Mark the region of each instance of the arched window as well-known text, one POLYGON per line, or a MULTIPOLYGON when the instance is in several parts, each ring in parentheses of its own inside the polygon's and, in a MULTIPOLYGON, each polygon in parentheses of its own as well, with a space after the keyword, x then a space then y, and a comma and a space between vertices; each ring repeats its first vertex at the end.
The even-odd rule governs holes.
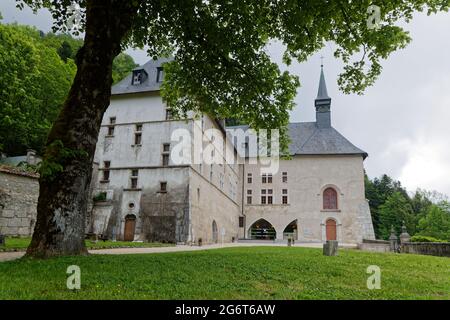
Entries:
POLYGON ((338 205, 337 194, 336 190, 334 188, 328 187, 330 188, 325 189, 323 193, 323 209, 326 210, 331 210, 338 209, 338 205))

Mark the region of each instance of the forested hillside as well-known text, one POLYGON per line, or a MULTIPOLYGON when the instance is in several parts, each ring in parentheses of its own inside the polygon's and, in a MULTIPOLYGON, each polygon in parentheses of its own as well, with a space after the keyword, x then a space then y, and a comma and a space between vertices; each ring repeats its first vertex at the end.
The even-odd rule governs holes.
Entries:
MULTIPOLYGON (((12 156, 24 154, 28 148, 36 149, 38 153, 42 153, 48 132, 60 109, 69 90, 76 71, 74 60, 78 50, 84 41, 65 34, 44 33, 32 27, 13 24, 0 24, 0 151, 12 156)), ((116 58, 113 68, 113 78, 115 82, 119 81, 137 65, 129 55, 122 53, 116 58)))
POLYGON ((403 221, 410 235, 414 235, 424 237, 431 237, 437 240, 450 240, 450 205, 446 196, 436 192, 431 192, 418 189, 411 195, 402 186, 400 182, 394 180, 386 175, 371 180, 366 176, 365 181, 366 197, 369 201, 376 237, 380 239, 388 239, 390 232, 392 226, 398 235, 401 231, 403 221))

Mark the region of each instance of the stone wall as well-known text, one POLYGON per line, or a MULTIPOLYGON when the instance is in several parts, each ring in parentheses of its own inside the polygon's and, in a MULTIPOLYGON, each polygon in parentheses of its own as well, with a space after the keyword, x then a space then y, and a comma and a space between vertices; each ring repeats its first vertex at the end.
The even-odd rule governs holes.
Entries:
POLYGON ((389 241, 381 240, 373 240, 363 239, 362 243, 358 243, 358 249, 366 251, 377 252, 390 252, 391 250, 389 241))
POLYGON ((36 220, 36 209, 39 191, 38 175, 26 172, 22 172, 18 169, 2 166, 0 169, 0 233, 9 236, 31 236, 36 220))
POLYGON ((450 257, 450 243, 444 243, 422 242, 408 242, 404 243, 400 246, 400 250, 402 253, 421 254, 426 255, 441 256, 450 257))

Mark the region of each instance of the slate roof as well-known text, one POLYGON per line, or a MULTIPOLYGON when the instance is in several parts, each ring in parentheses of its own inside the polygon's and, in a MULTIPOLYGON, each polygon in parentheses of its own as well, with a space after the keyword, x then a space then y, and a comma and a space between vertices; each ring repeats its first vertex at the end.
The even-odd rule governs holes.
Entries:
POLYGON ((157 68, 161 66, 164 62, 172 61, 172 58, 161 58, 157 60, 151 60, 143 65, 134 69, 135 70, 143 69, 147 72, 148 76, 145 81, 138 85, 132 85, 132 73, 116 84, 112 88, 112 95, 117 95, 134 93, 158 91, 160 91, 161 82, 157 82, 157 68))
MULTIPOLYGON (((289 150, 290 156, 297 155, 360 155, 365 159, 369 154, 355 146, 335 129, 333 127, 323 128, 318 128, 315 122, 301 122, 299 123, 290 123, 288 126, 288 134, 290 138, 289 150)), ((248 129, 248 126, 237 126, 233 127, 227 127, 231 129, 236 128, 248 129)))

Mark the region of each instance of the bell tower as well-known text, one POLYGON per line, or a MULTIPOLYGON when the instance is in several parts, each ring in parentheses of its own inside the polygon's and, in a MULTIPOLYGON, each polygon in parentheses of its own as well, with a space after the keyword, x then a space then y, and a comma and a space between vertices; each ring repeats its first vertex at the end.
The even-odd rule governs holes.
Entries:
POLYGON ((323 64, 321 64, 321 70, 317 98, 315 99, 316 117, 316 124, 318 128, 327 128, 331 127, 331 99, 328 95, 326 85, 323 68, 323 64))

